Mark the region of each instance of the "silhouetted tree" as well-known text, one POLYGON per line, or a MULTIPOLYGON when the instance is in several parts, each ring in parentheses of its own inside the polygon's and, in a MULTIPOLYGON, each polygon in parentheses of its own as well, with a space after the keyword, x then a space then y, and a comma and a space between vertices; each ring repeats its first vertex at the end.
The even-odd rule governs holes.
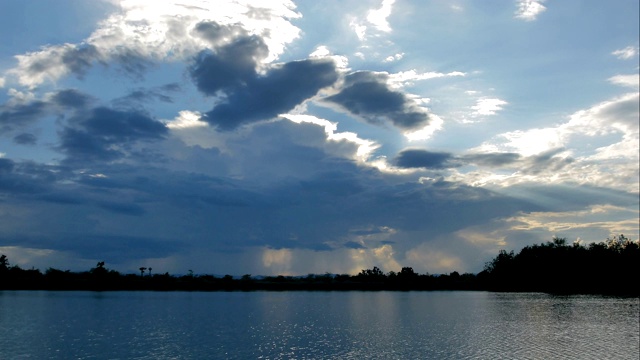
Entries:
POLYGON ((8 270, 10 264, 6 255, 2 254, 1 256, 0 254, 0 271, 4 271, 8 270))
POLYGON ((142 277, 144 273, 147 268, 145 267, 140 267, 139 269, 141 272, 141 277, 142 277))

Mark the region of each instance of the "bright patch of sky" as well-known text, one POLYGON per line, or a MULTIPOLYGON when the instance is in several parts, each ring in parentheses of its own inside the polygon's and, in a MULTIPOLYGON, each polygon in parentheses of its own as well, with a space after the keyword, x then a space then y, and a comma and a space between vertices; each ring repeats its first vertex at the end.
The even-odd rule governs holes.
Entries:
POLYGON ((398 0, 336 1, 225 1, 61 0, 54 2, 27 0, 1 2, 0 17, 0 250, 14 263, 37 267, 66 266, 77 270, 100 261, 126 272, 148 265, 159 271, 246 274, 354 273, 374 265, 391 272, 410 265, 418 272, 478 271, 501 248, 511 249, 561 236, 586 242, 603 240, 617 233, 638 239, 639 131, 638 2, 619 0, 606 2, 562 1, 455 2, 398 0))

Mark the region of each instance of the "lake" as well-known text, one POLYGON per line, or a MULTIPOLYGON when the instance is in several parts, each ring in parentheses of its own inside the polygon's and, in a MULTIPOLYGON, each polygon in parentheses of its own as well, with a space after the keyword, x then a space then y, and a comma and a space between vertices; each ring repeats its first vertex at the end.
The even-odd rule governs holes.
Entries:
POLYGON ((538 293, 444 292, 260 292, 112 292, 0 291, 0 359, 639 359, 639 299, 596 296, 556 296, 538 293))

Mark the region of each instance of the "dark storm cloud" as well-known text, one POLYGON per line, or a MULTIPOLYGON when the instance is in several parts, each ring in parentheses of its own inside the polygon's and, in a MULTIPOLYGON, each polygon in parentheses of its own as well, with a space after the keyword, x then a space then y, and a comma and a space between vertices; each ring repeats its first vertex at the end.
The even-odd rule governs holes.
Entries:
POLYGON ((128 215, 134 215, 138 216, 145 213, 144 208, 137 204, 133 203, 125 202, 127 203, 108 201, 110 202, 102 202, 98 203, 99 207, 112 212, 128 215))
POLYGON ((243 86, 247 86, 249 81, 257 76, 256 69, 259 61, 265 58, 268 54, 268 48, 259 36, 247 36, 236 39, 231 43, 219 48, 214 52, 208 51, 203 51, 196 57, 195 62, 189 69, 191 75, 200 91, 208 95, 213 95, 220 90, 232 88, 233 89, 243 86))
MULTIPOLYGON (((305 248, 316 250, 339 247, 354 248, 353 236, 369 236, 380 234, 387 240, 383 233, 389 231, 375 231, 357 230, 370 228, 372 224, 388 227, 396 232, 428 232, 429 237, 436 237, 471 226, 485 223, 497 218, 512 216, 519 211, 535 211, 541 208, 524 200, 515 199, 482 189, 457 183, 441 182, 430 184, 409 183, 393 184, 375 174, 367 175, 360 172, 358 179, 358 191, 327 193, 324 177, 315 177, 313 183, 319 186, 315 188, 303 187, 291 182, 269 191, 274 199, 269 207, 258 213, 252 218, 253 224, 250 229, 261 237, 269 246, 305 248), (282 241, 289 238, 295 233, 296 242, 282 241)), ((226 236, 233 236, 240 245, 246 241, 232 233, 226 236)), ((414 244, 402 244, 408 249, 424 239, 416 239, 414 244)), ((374 237, 372 245, 379 246, 374 237)))
POLYGON ((235 26, 225 26, 212 22, 202 22, 195 27, 194 33, 213 44, 214 50, 206 50, 197 55, 189 69, 190 74, 198 89, 206 95, 220 95, 222 100, 209 112, 204 115, 202 119, 222 130, 232 130, 243 124, 269 119, 289 110, 315 95, 320 89, 332 85, 338 78, 335 62, 328 59, 310 59, 271 66, 264 74, 259 74, 257 69, 261 61, 268 56, 268 47, 260 36, 248 35, 246 31, 235 26))
POLYGON ((98 259, 112 264, 116 264, 133 259, 145 258, 160 258, 177 253, 185 249, 188 245, 174 240, 160 240, 139 236, 65 233, 54 235, 45 240, 40 236, 15 235, 0 237, 0 246, 17 246, 38 249, 52 249, 69 252, 85 259, 98 259))
POLYGON ((401 129, 408 130, 416 130, 429 124, 429 115, 404 93, 392 90, 387 83, 388 75, 366 71, 359 71, 346 76, 340 92, 323 100, 337 105, 350 113, 358 116, 370 123, 378 125, 386 121, 401 129))
POLYGON ((452 154, 443 152, 433 152, 424 150, 410 149, 408 150, 404 150, 399 153, 395 159, 395 165, 404 168, 416 168, 439 169, 451 168, 460 166, 460 163, 455 162, 456 158, 452 154))
POLYGON ((214 177, 194 174, 176 173, 147 169, 141 174, 128 167, 110 167, 104 170, 110 173, 110 178, 92 177, 85 177, 77 181, 89 187, 110 193, 127 192, 133 191, 141 194, 145 194, 145 198, 161 199, 175 206, 202 207, 212 206, 229 207, 242 207, 256 204, 259 197, 256 193, 238 187, 229 181, 214 177))
POLYGON ((21 134, 14 136, 13 140, 16 144, 25 145, 35 145, 37 141, 37 137, 35 135, 28 133, 21 133, 21 134))
POLYGON ((554 149, 544 153, 528 157, 524 157, 516 153, 489 153, 467 154, 459 156, 450 153, 442 152, 435 152, 419 149, 409 149, 401 151, 392 162, 399 167, 406 168, 443 169, 460 167, 471 164, 481 167, 498 168, 508 168, 517 169, 526 174, 538 174, 544 172, 555 171, 559 171, 574 161, 572 158, 563 158, 554 156, 565 150, 561 148, 559 149, 554 149))
POLYGON ((113 59, 117 66, 134 80, 143 80, 143 77, 148 68, 152 67, 154 63, 149 58, 149 57, 141 53, 137 49, 131 48, 121 48, 118 53, 113 56, 113 59))
POLYGON ((87 106, 92 101, 91 97, 77 90, 73 89, 66 89, 56 92, 50 99, 51 102, 61 107, 76 109, 83 108, 87 106))
POLYGON ((566 158, 556 157, 554 156, 565 150, 562 147, 557 149, 552 149, 537 155, 526 158, 524 161, 522 172, 526 174, 536 175, 545 172, 558 172, 563 170, 567 165, 572 164, 574 160, 568 157, 566 158))
POLYGON ((180 84, 176 83, 170 83, 163 85, 158 88, 159 90, 167 92, 176 92, 181 90, 181 88, 180 84))
POLYGON ((57 57, 61 63, 65 66, 68 71, 74 74, 79 78, 82 78, 95 61, 99 59, 101 55, 96 47, 92 45, 86 44, 79 46, 73 46, 68 44, 61 47, 52 49, 48 56, 40 58, 32 62, 24 71, 34 75, 47 72, 50 68, 59 66, 60 64, 52 59, 57 57))
POLYGON ((100 53, 95 46, 87 44, 79 47, 69 48, 62 54, 61 59, 62 61, 70 71, 80 78, 84 76, 86 72, 92 65, 92 63, 100 57, 100 53))
MULTIPOLYGON (((46 56, 34 58, 28 66, 22 70, 31 75, 36 75, 49 72, 57 72, 61 66, 69 72, 73 74, 79 79, 83 79, 86 74, 95 63, 99 64, 105 67, 109 67, 106 56, 96 46, 89 44, 74 45, 66 44, 62 46, 49 48, 46 56)), ((117 48, 115 53, 109 56, 111 61, 120 69, 135 79, 141 79, 144 73, 153 63, 149 60, 147 56, 141 53, 137 49, 122 46, 117 48)))
POLYGON ((363 208, 374 207, 380 211, 370 214, 375 217, 382 217, 376 222, 403 231, 428 231, 430 236, 436 237, 445 234, 507 216, 511 216, 519 211, 537 211, 540 207, 524 199, 515 199, 492 191, 455 182, 438 181, 427 184, 406 183, 395 186, 388 186, 372 195, 366 202, 363 208))
POLYGON ((463 157, 465 161, 481 166, 492 167, 500 167, 514 164, 521 160, 522 156, 516 153, 484 153, 480 154, 474 154, 466 155, 463 157))
POLYGON ((169 131, 164 124, 151 118, 146 114, 136 111, 123 111, 111 109, 104 107, 99 107, 70 119, 70 125, 64 128, 60 134, 61 143, 59 149, 66 153, 71 158, 67 160, 83 160, 87 161, 96 160, 112 160, 125 155, 125 150, 138 140, 155 140, 163 138, 169 131))
POLYGON ((5 104, 0 106, 0 132, 8 132, 13 130, 30 124, 46 114, 49 107, 49 103, 42 101, 34 101, 29 103, 23 104, 9 105, 5 104))
POLYGON ((34 196, 38 197, 50 191, 52 185, 64 170, 57 166, 44 165, 28 162, 17 162, 11 159, 4 158, 0 158, 0 194, 6 199, 13 196, 26 197, 30 198, 34 196))
MULTIPOLYGON (((313 125, 281 121, 259 124, 249 130, 242 142, 250 144, 243 148, 233 143, 228 144, 243 160, 235 165, 243 170, 238 177, 210 176, 190 171, 174 171, 138 162, 91 162, 91 173, 80 173, 72 168, 36 166, 0 158, 0 187, 5 205, 24 205, 27 201, 35 213, 29 215, 43 220, 15 231, 31 237, 19 245, 47 249, 75 251, 87 258, 110 256, 114 259, 170 256, 191 249, 207 251, 242 251, 248 247, 295 248, 321 251, 338 248, 369 248, 391 242, 398 254, 427 241, 467 228, 514 216, 521 212, 543 211, 548 200, 559 202, 564 208, 554 204, 551 208, 581 209, 592 204, 637 204, 637 196, 597 188, 577 187, 573 189, 523 186, 508 188, 501 193, 453 182, 440 181, 421 183, 410 181, 347 161, 339 161, 307 140, 307 136, 325 136, 321 128, 313 125), (75 226, 81 226, 77 236, 68 232, 75 226), (364 245, 356 239, 366 236, 364 245), (101 233, 106 225, 110 235, 101 233), (317 128, 320 133, 304 133, 317 128), (255 151, 253 158, 246 151, 255 151)), ((91 116, 98 117, 92 111, 90 116, 72 119, 71 124, 83 131, 90 127, 97 134, 99 127, 85 125, 91 116)), ((100 133, 109 134, 118 140, 139 138, 108 131, 101 129, 100 133)), ((447 161, 428 160, 442 166, 447 161)), ((225 156, 212 150, 209 156, 225 156)), ((9 241, 4 232, 0 241, 9 241)))
POLYGON ((77 180, 77 174, 62 166, 52 166, 26 162, 18 162, 8 159, 0 158, 0 192, 6 200, 12 202, 36 204, 46 203, 64 205, 82 205, 95 207, 115 214, 132 215, 140 216, 144 213, 143 207, 120 193, 105 191, 96 192, 97 187, 78 186, 83 184, 77 180))
POLYGON ((222 25, 212 21, 203 21, 196 24, 193 31, 194 35, 208 41, 212 46, 216 46, 228 39, 236 38, 242 36, 247 36, 247 33, 245 29, 238 25, 222 25))
POLYGON ((366 248, 361 244, 353 241, 349 241, 345 243, 344 242, 343 247, 350 249, 362 249, 366 248))
POLYGON ((0 158, 0 174, 4 175, 9 173, 13 170, 14 166, 14 162, 12 160, 4 158, 0 158))
POLYGON ((264 76, 258 76, 248 79, 245 84, 229 89, 226 101, 204 115, 203 119, 223 130, 232 130, 243 124, 269 119, 288 111, 315 95, 321 89, 331 85, 336 81, 338 76, 334 60, 324 59, 310 59, 306 60, 289 62, 270 69, 264 76))
POLYGON ((158 87, 148 89, 142 88, 137 89, 124 96, 112 100, 113 105, 120 108, 140 108, 142 103, 153 101, 155 100, 166 103, 173 103, 173 98, 168 94, 177 91, 181 88, 178 84, 172 83, 173 84, 168 84, 158 87))
POLYGON ((29 125, 46 116, 58 114, 65 110, 74 110, 81 109, 89 104, 92 98, 85 94, 73 89, 64 89, 45 97, 45 100, 35 100, 30 102, 13 104, 4 104, 0 105, 0 133, 5 132, 10 132, 29 125))
POLYGON ((132 141, 139 139, 155 139, 163 137, 167 132, 166 126, 160 122, 153 119, 147 115, 139 112, 128 112, 115 110, 104 107, 99 107, 92 110, 88 117, 76 122, 93 135, 102 137, 109 141, 114 143, 132 141))

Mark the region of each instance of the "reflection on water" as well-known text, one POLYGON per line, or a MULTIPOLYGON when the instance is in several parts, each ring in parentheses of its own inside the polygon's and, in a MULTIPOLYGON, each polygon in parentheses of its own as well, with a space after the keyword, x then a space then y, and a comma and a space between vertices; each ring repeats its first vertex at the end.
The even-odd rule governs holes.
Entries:
POLYGON ((0 358, 69 359, 198 359, 202 358, 237 359, 331 359, 335 358, 350 359, 552 359, 570 358, 591 359, 621 358, 635 359, 639 358, 639 299, 590 296, 555 296, 533 293, 520 294, 475 292, 220 292, 209 293, 167 292, 32 292, 0 291, 0 358))

